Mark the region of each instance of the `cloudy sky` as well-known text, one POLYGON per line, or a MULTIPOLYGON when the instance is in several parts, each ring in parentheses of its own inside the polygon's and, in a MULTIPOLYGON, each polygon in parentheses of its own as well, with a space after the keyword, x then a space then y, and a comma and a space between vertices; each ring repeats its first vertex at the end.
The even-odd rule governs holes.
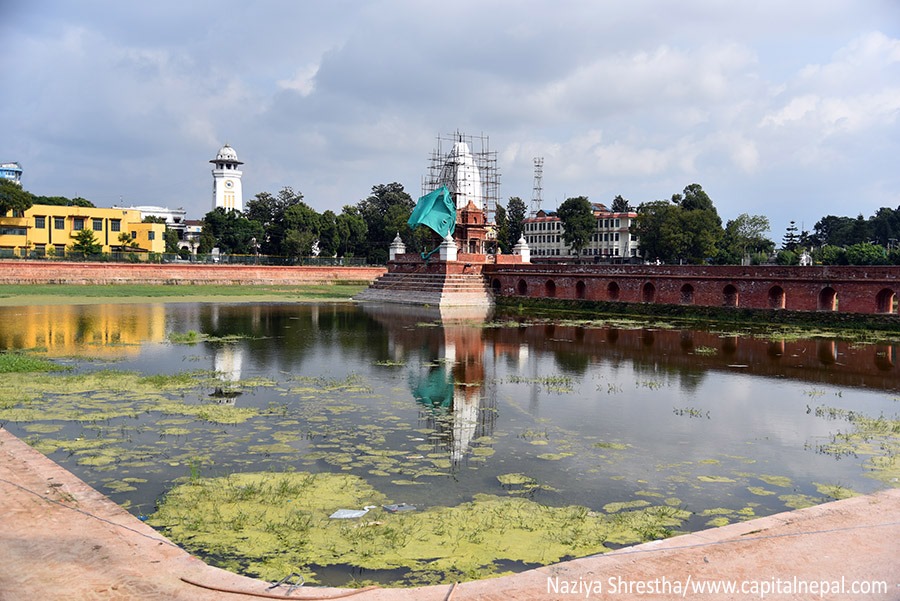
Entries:
POLYGON ((501 197, 532 197, 534 157, 544 157, 543 207, 552 209, 568 197, 582 195, 607 204, 618 193, 637 203, 669 197, 691 183, 703 185, 725 221, 744 212, 769 216, 776 242, 791 218, 810 229, 823 214, 871 216, 881 206, 900 207, 900 3, 895 0, 724 0, 442 1, 244 1, 0 0, 0 49, 5 67, 0 86, 0 107, 5 118, 0 139, 0 161, 20 161, 25 189, 40 195, 85 196, 98 206, 151 204, 185 208, 194 219, 211 209, 211 160, 226 141, 244 162, 244 199, 292 185, 319 212, 358 202, 377 184, 399 182, 416 198, 439 137, 458 132, 488 136, 501 170, 501 197))

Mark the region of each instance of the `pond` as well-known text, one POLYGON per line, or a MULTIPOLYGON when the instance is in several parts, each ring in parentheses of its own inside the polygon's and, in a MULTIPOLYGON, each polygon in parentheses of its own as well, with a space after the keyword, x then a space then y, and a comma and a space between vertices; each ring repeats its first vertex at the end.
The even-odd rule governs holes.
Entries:
POLYGON ((780 339, 762 333, 680 329, 667 324, 618 320, 554 321, 531 317, 370 305, 226 304, 175 304, 0 307, 0 349, 47 357, 66 370, 11 375, 0 384, 0 424, 208 562, 273 581, 297 571, 311 582, 333 585, 412 584, 479 578, 900 485, 900 375, 893 344, 858 344, 832 338, 780 339), (329 519, 334 510, 371 508, 356 520, 329 519))

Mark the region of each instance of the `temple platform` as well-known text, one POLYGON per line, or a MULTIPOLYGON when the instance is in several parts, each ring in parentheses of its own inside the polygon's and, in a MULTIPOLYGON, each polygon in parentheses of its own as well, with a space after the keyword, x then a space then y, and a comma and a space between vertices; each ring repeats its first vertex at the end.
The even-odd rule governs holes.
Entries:
POLYGON ((391 261, 388 266, 388 272, 378 278, 365 290, 356 296, 354 300, 366 302, 389 303, 441 307, 464 306, 480 306, 487 307, 493 305, 493 297, 482 273, 481 267, 483 263, 475 261, 448 261, 426 262, 413 254, 413 259, 391 261))

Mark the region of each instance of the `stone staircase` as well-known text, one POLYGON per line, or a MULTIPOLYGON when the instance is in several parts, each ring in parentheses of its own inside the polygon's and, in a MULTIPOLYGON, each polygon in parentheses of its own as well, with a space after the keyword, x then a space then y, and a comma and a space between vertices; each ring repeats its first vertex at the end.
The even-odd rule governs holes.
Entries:
POLYGON ((388 272, 378 278, 365 290, 356 296, 355 300, 360 301, 442 306, 488 306, 493 304, 493 297, 483 276, 479 274, 413 273, 388 272))

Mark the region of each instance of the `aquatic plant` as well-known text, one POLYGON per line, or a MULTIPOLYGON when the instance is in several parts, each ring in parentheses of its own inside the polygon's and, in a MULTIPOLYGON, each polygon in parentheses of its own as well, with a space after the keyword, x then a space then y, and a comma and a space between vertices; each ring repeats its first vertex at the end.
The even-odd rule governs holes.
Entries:
POLYGON ((718 354, 718 349, 712 347, 704 346, 699 346, 694 348, 692 352, 696 355, 700 355, 711 356, 718 354))
MULTIPOLYGON (((670 506, 651 507, 645 500, 612 507, 614 515, 593 512, 582 506, 549 507, 523 498, 478 494, 470 501, 451 507, 427 507, 415 512, 389 513, 376 508, 357 520, 331 520, 327 517, 337 509, 387 504, 389 500, 363 480, 347 474, 259 473, 233 475, 222 478, 203 478, 180 485, 168 493, 148 522, 193 552, 198 552, 226 566, 240 566, 245 573, 276 580, 291 572, 301 573, 308 582, 316 582, 315 566, 346 566, 375 571, 403 569, 406 575, 392 581, 391 585, 479 578, 504 573, 503 562, 549 564, 570 556, 582 556, 608 550, 607 543, 629 544, 671 535, 690 514, 670 506)), ((521 474, 509 474, 501 479, 508 485, 533 483, 533 479, 521 474)))
POLYGON ((31 373, 61 371, 72 368, 63 366, 53 361, 41 357, 37 357, 29 353, 19 352, 0 352, 0 373, 31 373))
POLYGON ((684 408, 673 408, 673 413, 678 416, 686 416, 692 418, 698 418, 705 417, 710 420, 710 412, 699 409, 692 407, 686 407, 684 408))

